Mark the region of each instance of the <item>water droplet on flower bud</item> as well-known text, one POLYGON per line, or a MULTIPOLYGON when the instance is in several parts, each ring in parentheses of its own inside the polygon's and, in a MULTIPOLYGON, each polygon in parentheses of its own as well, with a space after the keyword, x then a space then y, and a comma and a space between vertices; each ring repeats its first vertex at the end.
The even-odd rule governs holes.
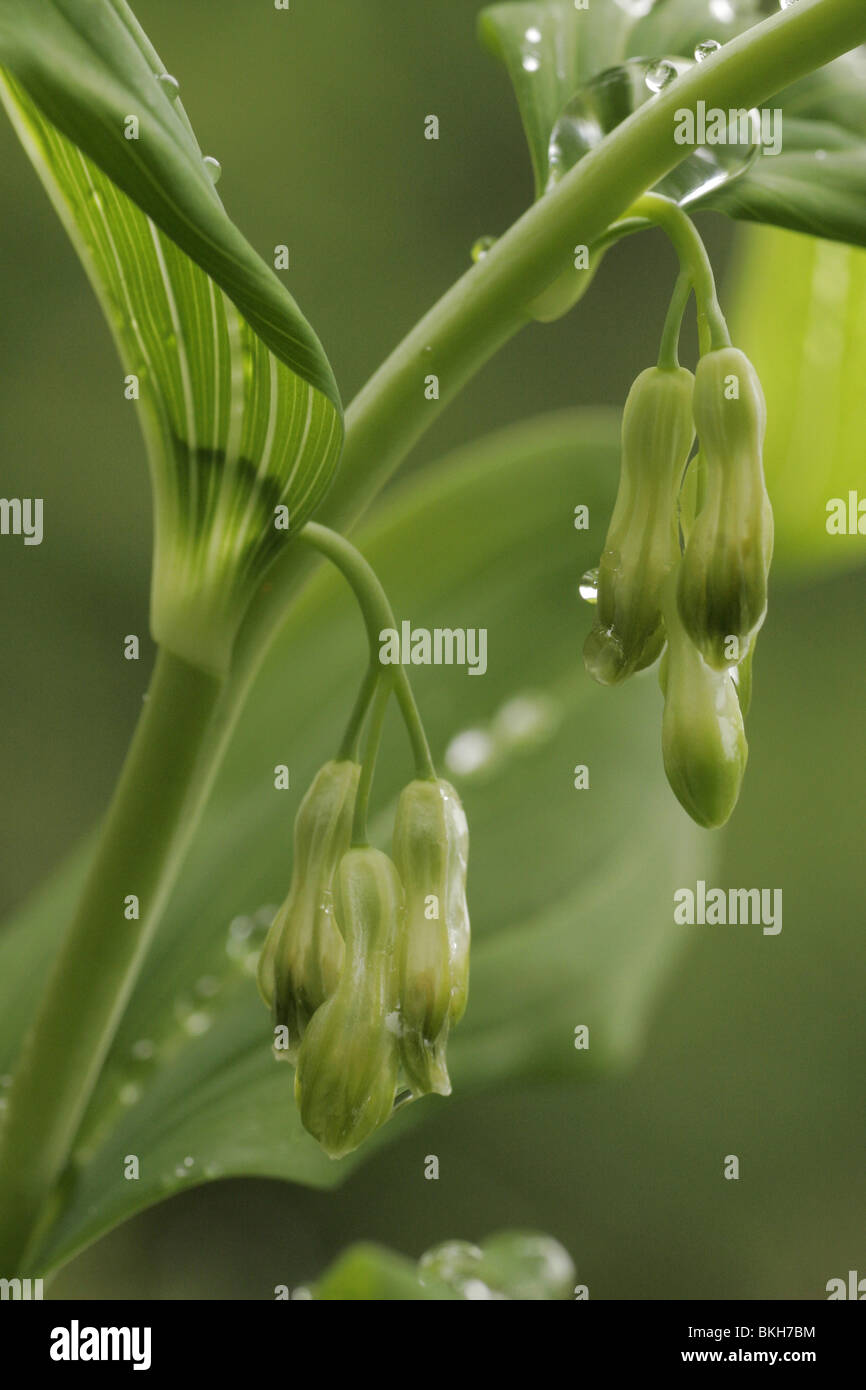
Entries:
POLYGON ((694 55, 697 62, 701 62, 710 57, 720 50, 722 46, 720 42, 714 39, 710 39, 697 45, 694 51, 694 55))
POLYGON ((471 251, 471 259, 475 264, 484 258, 496 243, 497 237, 491 235, 487 235, 479 238, 474 244, 471 251))
POLYGON ((165 72, 157 75, 157 81, 167 96, 172 100, 177 99, 180 93, 180 84, 176 78, 168 72, 165 72))
POLYGON ((659 93, 671 83, 677 76, 677 69, 673 64, 665 60, 661 60, 651 65, 645 75, 645 82, 648 89, 654 93, 659 93))
POLYGON ((590 604, 595 605, 597 602, 598 594, 599 570, 597 567, 587 571, 581 579, 579 586, 579 594, 581 599, 590 604))
POLYGON ((219 161, 215 157, 209 156, 204 156, 203 163, 205 168, 213 184, 217 184, 222 174, 222 167, 219 161))

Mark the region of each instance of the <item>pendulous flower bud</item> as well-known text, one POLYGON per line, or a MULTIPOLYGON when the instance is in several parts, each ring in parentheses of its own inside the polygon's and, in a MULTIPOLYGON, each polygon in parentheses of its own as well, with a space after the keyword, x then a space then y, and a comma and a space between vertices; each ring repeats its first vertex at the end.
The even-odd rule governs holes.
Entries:
POLYGON ((417 1094, 451 1094, 445 1054, 449 1027, 463 1016, 468 992, 470 926, 466 898, 466 880, 469 838, 466 817, 457 792, 446 780, 414 780, 403 790, 398 804, 393 839, 393 856, 406 893, 406 916, 400 955, 401 1062, 409 1087, 417 1094))
POLYGON ((346 958, 337 988, 311 1019, 299 1051, 295 1079, 295 1096, 302 1122, 331 1157, 338 1158, 352 1151, 389 1118, 393 1110, 399 1071, 398 1041, 399 945, 404 909, 403 888, 392 860, 375 848, 350 848, 340 861, 335 896, 336 916, 345 937, 346 958))
POLYGON ((584 645, 584 660, 589 673, 602 684, 614 685, 657 660, 665 641, 660 598, 662 586, 678 555, 676 497, 694 439, 692 408, 694 378, 687 369, 654 367, 644 371, 633 384, 625 406, 622 428, 622 460, 618 494, 599 567, 596 619, 584 645))
POLYGON ((705 828, 717 828, 727 821, 736 805, 749 752, 737 688, 730 672, 713 670, 705 661, 680 622, 675 599, 675 574, 666 586, 665 611, 668 645, 659 675, 665 698, 662 733, 664 767, 670 786, 690 817, 705 828))
POLYGON ((333 912, 333 886, 339 862, 349 846, 360 767, 355 761, 328 761, 317 773, 299 808, 294 830, 294 856, 291 889, 270 929, 263 948, 258 971, 259 990, 276 1023, 287 1028, 289 1046, 275 1050, 276 1056, 293 1062, 311 1016, 337 988, 343 966, 344 943, 333 912))
POLYGON ((773 515, 764 480, 762 454, 767 412, 756 369, 739 349, 728 347, 706 354, 698 364, 694 397, 694 416, 706 471, 706 495, 688 539, 679 578, 678 607, 684 626, 705 659, 715 670, 724 670, 743 661, 766 615, 768 578, 773 546, 773 515))

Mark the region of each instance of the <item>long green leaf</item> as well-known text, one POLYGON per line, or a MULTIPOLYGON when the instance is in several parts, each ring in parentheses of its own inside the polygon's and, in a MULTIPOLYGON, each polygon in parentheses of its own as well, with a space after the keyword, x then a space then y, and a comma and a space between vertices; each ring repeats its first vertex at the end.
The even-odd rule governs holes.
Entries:
POLYGON ((233 636, 250 591, 290 533, 312 514, 332 479, 341 446, 342 417, 336 385, 321 346, 277 275, 262 262, 227 216, 173 87, 125 3, 0 0, 0 65, 6 70, 1 92, 10 116, 88 271, 117 341, 131 399, 139 398, 151 465, 157 514, 153 622, 156 638, 191 661, 218 668, 227 666, 233 636), (276 507, 288 507, 288 525, 278 529, 276 507))

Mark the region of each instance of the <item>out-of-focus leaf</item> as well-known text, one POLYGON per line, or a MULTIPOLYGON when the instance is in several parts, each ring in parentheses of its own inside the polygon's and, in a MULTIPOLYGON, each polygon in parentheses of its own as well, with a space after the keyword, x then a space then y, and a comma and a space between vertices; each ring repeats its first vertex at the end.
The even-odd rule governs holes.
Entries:
POLYGON ((301 526, 325 494, 336 467, 342 436, 342 415, 332 371, 315 335, 275 273, 259 258, 227 216, 170 79, 123 0, 94 0, 86 6, 67 0, 0 0, 0 96, 80 256, 111 326, 128 377, 137 377, 137 393, 154 483, 157 527, 152 616, 156 638, 194 664, 224 670, 250 589, 287 539, 288 527, 275 528, 275 506, 286 505, 292 529, 301 526))
POLYGON ((743 175, 710 193, 695 205, 715 209, 744 220, 759 222, 866 247, 866 55, 860 50, 842 57, 789 88, 767 106, 768 113, 781 112, 781 153, 760 155, 743 175))
MULTIPOLYGON (((448 1052, 456 1094, 520 1079, 597 1076, 634 1054, 653 999, 685 940, 673 921, 673 891, 705 873, 710 836, 694 827, 666 788, 660 754, 661 699, 653 671, 610 693, 585 676, 579 654, 592 612, 578 597, 578 579, 598 559, 617 485, 619 446, 616 415, 575 412, 529 423, 469 448, 399 491, 358 542, 382 575, 398 614, 418 628, 486 629, 488 665, 484 676, 456 666, 412 667, 413 679, 438 765, 462 792, 471 834, 469 890, 473 945, 469 1008, 448 1052), (574 529, 574 509, 589 506, 590 531, 574 529), (589 767, 590 790, 575 790, 576 766, 589 767), (576 1048, 575 1029, 589 1028, 589 1049, 576 1048)), ((332 755, 367 658, 362 624, 338 577, 323 568, 296 605, 257 682, 171 905, 129 1007, 84 1124, 62 1211, 43 1253, 54 1264, 129 1214, 185 1186, 221 1175, 254 1173, 313 1183, 337 1182, 366 1152, 437 1110, 433 1100, 405 1106, 374 1141, 346 1162, 332 1163, 300 1129, 292 1100, 292 1070, 271 1058, 271 1027, 252 978, 264 928, 290 883, 292 819, 315 770, 332 755), (290 767, 291 791, 274 790, 274 767, 290 767), (140 1180, 124 1179, 124 1156, 139 1155, 140 1180)), ((0 941, 2 994, 33 999, 75 881, 68 875, 0 941)), ((412 773, 404 732, 391 719, 374 790, 374 841, 388 846, 396 797, 412 773)), ((15 1049, 0 1008, 3 1068, 9 1070, 15 1049)))
POLYGON ((866 330, 866 251, 769 228, 751 228, 743 235, 731 319, 734 338, 757 366, 767 398, 768 420, 765 460, 767 479, 776 518, 775 566, 781 570, 841 569, 862 563, 866 555, 866 534, 848 534, 828 534, 828 504, 835 498, 842 506, 847 521, 851 491, 866 502, 866 330))

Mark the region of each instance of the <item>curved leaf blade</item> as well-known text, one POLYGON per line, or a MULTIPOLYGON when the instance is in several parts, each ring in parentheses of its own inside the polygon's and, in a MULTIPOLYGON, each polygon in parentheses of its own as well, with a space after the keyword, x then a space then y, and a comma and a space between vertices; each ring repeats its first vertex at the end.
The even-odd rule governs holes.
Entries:
POLYGON ((157 79, 165 71, 124 0, 91 0, 83 9, 80 0, 0 0, 0 66, 9 70, 52 126, 96 164, 147 216, 224 290, 257 334, 282 362, 340 409, 339 393, 321 344, 286 289, 225 214, 180 103, 171 99, 157 79), (139 117, 141 137, 136 141, 125 138, 126 120, 131 114, 139 117))
MULTIPOLYGON (((151 466, 156 513, 152 627, 157 641, 195 665, 224 672, 230 663, 234 637, 250 596, 274 557, 321 502, 335 472, 342 442, 342 415, 327 360, 291 297, 233 227, 220 204, 188 125, 162 87, 129 28, 103 2, 90 6, 81 33, 63 34, 68 66, 60 62, 52 26, 27 28, 27 45, 15 27, 16 45, 11 46, 0 7, 0 63, 10 60, 23 75, 0 77, 0 96, 79 254, 113 332, 126 373, 126 393, 138 403, 151 466), (102 100, 83 113, 76 103, 103 77, 102 100), (49 83, 42 66, 52 56, 66 79, 49 83), (117 119, 118 111, 135 103, 148 114, 117 119), (33 36, 44 38, 46 54, 33 36)), ((40 3, 37 15, 66 10, 40 3)))

